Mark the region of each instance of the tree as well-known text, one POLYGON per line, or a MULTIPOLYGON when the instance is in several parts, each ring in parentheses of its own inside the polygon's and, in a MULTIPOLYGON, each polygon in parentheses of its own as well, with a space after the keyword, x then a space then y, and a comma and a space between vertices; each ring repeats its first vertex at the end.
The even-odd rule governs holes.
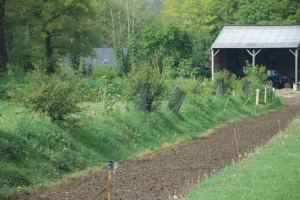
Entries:
POLYGON ((144 26, 140 33, 137 43, 139 51, 139 61, 145 65, 151 66, 157 69, 160 73, 164 73, 166 66, 173 68, 178 68, 181 62, 187 59, 190 59, 192 55, 192 43, 190 38, 187 32, 183 28, 173 24, 163 25, 165 24, 150 24, 144 26))
POLYGON ((0 0, 0 71, 6 71, 7 69, 8 58, 6 46, 6 41, 4 29, 4 25, 5 9, 5 0, 0 0))
POLYGON ((233 15, 235 19, 237 24, 273 24, 271 25, 280 24, 300 24, 300 5, 299 0, 267 0, 263 1, 255 0, 241 0, 237 2, 239 3, 237 12, 233 15))
POLYGON ((206 55, 210 54, 209 49, 214 39, 211 33, 216 29, 216 25, 214 23, 216 16, 211 11, 211 5, 214 0, 165 0, 162 12, 161 19, 164 22, 170 23, 171 22, 181 26, 187 30, 190 35, 193 42, 194 51, 194 56, 195 62, 199 63, 203 63, 206 55))
POLYGON ((101 6, 100 2, 104 2, 105 0, 100 1, 98 0, 70 0, 66 1, 62 0, 22 0, 16 1, 12 0, 9 12, 10 19, 9 30, 20 29, 26 30, 29 34, 28 41, 38 41, 33 46, 43 46, 44 50, 43 54, 46 65, 47 72, 54 72, 55 70, 54 66, 57 60, 64 57, 69 52, 77 53, 82 52, 89 53, 92 49, 92 43, 96 43, 97 39, 94 33, 97 18, 101 13, 101 6), (20 26, 21 22, 26 22, 21 25, 20 26))

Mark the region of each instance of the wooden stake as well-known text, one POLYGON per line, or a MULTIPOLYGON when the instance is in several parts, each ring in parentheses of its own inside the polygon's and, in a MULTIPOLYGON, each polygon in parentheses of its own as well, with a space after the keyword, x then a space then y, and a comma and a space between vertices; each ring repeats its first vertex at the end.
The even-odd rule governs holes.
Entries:
POLYGON ((113 161, 109 161, 108 164, 108 189, 107 187, 108 195, 108 200, 111 200, 111 195, 112 179, 113 163, 113 161))
POLYGON ((216 96, 215 94, 215 96, 213 104, 214 103, 216 102, 216 98, 218 94, 219 89, 219 85, 217 88, 216 96))
POLYGON ((267 87, 265 86, 264 100, 265 105, 267 102, 267 87))
POLYGON ((235 124, 233 125, 234 131, 234 136, 236 144, 236 149, 238 157, 238 163, 240 163, 241 159, 240 161, 240 156, 238 144, 237 136, 236 129, 236 125, 235 124))
POLYGON ((235 96, 235 91, 234 89, 232 95, 235 96))
POLYGON ((226 103, 223 111, 225 112, 228 102, 229 98, 229 96, 226 101, 226 103))
POLYGON ((275 92, 275 88, 273 86, 272 91, 273 91, 272 100, 274 98, 276 93, 275 92))
POLYGON ((2 115, 0 113, 0 118, 2 125, 3 129, 4 127, 4 123, 3 122, 2 115))
POLYGON ((256 92, 256 105, 259 105, 259 91, 261 90, 257 89, 256 92))
POLYGON ((280 119, 281 118, 277 117, 278 121, 279 129, 280 138, 282 138, 282 132, 280 123, 280 119))

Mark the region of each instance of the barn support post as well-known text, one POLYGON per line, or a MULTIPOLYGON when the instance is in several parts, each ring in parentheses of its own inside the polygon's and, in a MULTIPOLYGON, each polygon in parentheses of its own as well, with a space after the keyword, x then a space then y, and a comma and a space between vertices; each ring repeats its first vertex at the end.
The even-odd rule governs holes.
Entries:
POLYGON ((255 53, 255 49, 253 49, 252 53, 247 49, 246 49, 248 53, 252 56, 252 67, 255 67, 255 58, 257 54, 261 51, 261 49, 256 52, 255 53))
POLYGON ((297 50, 296 48, 294 53, 290 48, 289 50, 295 57, 295 82, 293 88, 294 91, 297 91, 298 89, 298 53, 299 55, 298 48, 297 50))
POLYGON ((214 59, 215 55, 217 55, 218 54, 220 50, 218 50, 215 52, 214 53, 214 49, 212 49, 212 56, 211 60, 212 72, 212 81, 214 81, 214 74, 215 76, 214 69, 214 59))

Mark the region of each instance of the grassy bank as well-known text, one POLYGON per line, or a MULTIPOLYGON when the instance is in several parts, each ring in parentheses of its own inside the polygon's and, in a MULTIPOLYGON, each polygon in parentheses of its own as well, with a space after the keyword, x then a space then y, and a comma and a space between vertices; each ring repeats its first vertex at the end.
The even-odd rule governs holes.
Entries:
POLYGON ((299 187, 300 185, 300 154, 299 150, 300 142, 300 116, 294 120, 288 131, 284 132, 282 138, 278 137, 270 141, 267 145, 262 148, 259 148, 243 161, 243 172, 241 175, 239 165, 230 166, 216 176, 205 181, 201 184, 193 191, 188 194, 184 199, 188 200, 213 199, 231 200, 240 199, 268 199, 293 200, 300 199, 299 187))
POLYGON ((106 165, 107 160, 119 160, 133 158, 146 151, 153 151, 160 148, 165 143, 170 143, 182 141, 186 141, 198 136, 200 132, 213 128, 230 120, 245 118, 250 116, 264 113, 271 109, 279 108, 282 105, 280 100, 273 101, 273 104, 255 106, 251 102, 244 107, 244 100, 237 98, 228 99, 228 103, 225 111, 226 98, 218 98, 214 104, 211 100, 204 101, 196 106, 185 103, 182 108, 180 117, 172 114, 166 107, 159 111, 145 114, 146 113, 127 112, 111 117, 101 118, 82 115, 78 120, 69 127, 54 124, 47 116, 37 114, 28 110, 19 104, 15 104, 4 101, 0 101, 0 110, 3 117, 3 127, 0 123, 1 154, 0 169, 1 167, 0 180, 0 196, 6 196, 13 193, 22 191, 31 187, 46 184, 51 181, 63 178, 65 175, 82 170, 88 167, 106 165))

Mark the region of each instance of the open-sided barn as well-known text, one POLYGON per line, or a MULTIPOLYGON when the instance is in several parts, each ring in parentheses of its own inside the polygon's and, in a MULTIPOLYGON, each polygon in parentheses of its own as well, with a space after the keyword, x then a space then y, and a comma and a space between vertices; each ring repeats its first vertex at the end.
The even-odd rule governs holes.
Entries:
POLYGON ((247 60, 254 66, 258 64, 266 66, 268 70, 278 70, 283 75, 292 77, 294 83, 298 83, 299 67, 298 69, 300 44, 300 25, 253 25, 249 26, 224 26, 222 30, 212 46, 212 79, 213 81, 215 72, 224 69, 226 69, 239 75, 242 74, 242 70, 245 65, 247 60))

